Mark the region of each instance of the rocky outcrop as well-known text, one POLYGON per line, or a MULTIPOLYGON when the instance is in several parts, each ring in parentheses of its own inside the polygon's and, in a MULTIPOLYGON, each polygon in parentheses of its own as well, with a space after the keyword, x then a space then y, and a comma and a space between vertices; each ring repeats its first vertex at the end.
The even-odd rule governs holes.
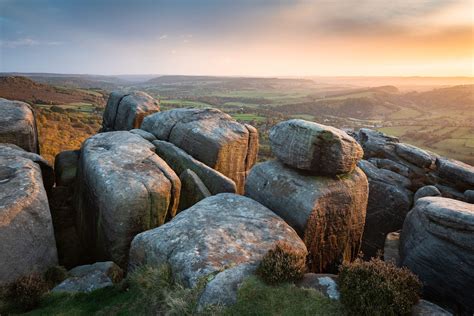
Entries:
POLYGON ((128 130, 139 128, 145 116, 160 111, 159 101, 154 99, 145 92, 138 91, 132 92, 115 91, 110 94, 103 116, 103 121, 102 132, 128 130))
POLYGON ((245 180, 247 172, 255 162, 258 149, 258 137, 256 129, 238 123, 230 116, 216 109, 175 109, 146 116, 140 128, 151 133, 160 140, 172 143, 183 150, 194 158, 233 180, 236 184, 238 193, 243 193, 245 180))
POLYGON ((29 152, 39 153, 39 147, 37 130, 35 117, 31 106, 26 103, 18 101, 12 101, 0 98, 0 143, 8 143, 16 145, 29 152))
POLYGON ((0 155, 0 285, 13 281, 17 278, 35 272, 42 273, 49 267, 57 264, 57 253, 51 217, 46 193, 41 176, 41 170, 38 164, 22 155, 14 156, 10 150, 8 155, 0 155))
POLYGON ((383 252, 383 258, 385 262, 390 262, 399 267, 400 261, 399 247, 400 243, 400 232, 398 231, 396 232, 392 232, 388 234, 387 235, 385 241, 383 252))
POLYGON ((309 252, 309 264, 312 272, 334 271, 339 263, 352 260, 358 254, 365 221, 365 212, 367 203, 368 187, 367 179, 364 173, 357 168, 351 173, 335 178, 312 176, 306 172, 292 169, 277 161, 269 161, 255 165, 250 172, 246 185, 246 195, 271 209, 293 227, 304 240, 309 252))
POLYGON ((280 122, 271 129, 269 135, 272 151, 279 160, 288 165, 296 169, 312 171, 317 174, 324 175, 337 175, 352 172, 363 155, 362 149, 357 142, 343 131, 335 128, 299 119, 293 119, 286 121, 280 122))
POLYGON ((360 168, 364 171, 368 178, 369 184, 369 193, 368 202, 364 232, 362 240, 362 251, 365 257, 368 258, 376 256, 378 251, 383 249, 386 235, 391 232, 401 229, 405 218, 411 207, 413 199, 413 194, 408 188, 410 185, 410 180, 398 174, 386 169, 379 169, 365 159, 359 162, 360 168))
POLYGON ((156 153, 179 175, 189 169, 195 173, 213 195, 220 193, 237 193, 237 188, 235 182, 231 179, 201 162, 195 159, 184 151, 171 143, 164 141, 154 141, 153 143, 156 153))
POLYGON ((194 172, 189 169, 187 169, 180 174, 181 186, 181 192, 179 206, 179 210, 183 210, 188 208, 207 197, 211 196, 211 194, 205 185, 198 176, 194 172))
POLYGON ((425 296, 440 302, 448 303, 452 306, 457 304, 463 307, 466 313, 474 312, 474 268, 472 264, 474 260, 474 205, 451 199, 436 197, 426 197, 418 200, 408 215, 403 226, 400 242, 400 248, 401 264, 407 267, 417 275, 423 283, 425 296))
POLYGON ((181 212, 170 222, 157 228, 141 233, 133 239, 130 252, 130 269, 143 265, 158 265, 169 264, 175 277, 182 281, 185 286, 192 287, 196 286, 201 278, 214 274, 214 278, 203 291, 208 294, 202 300, 208 303, 225 303, 235 301, 236 289, 246 276, 250 274, 268 250, 272 249, 277 241, 284 240, 300 251, 306 251, 306 247, 295 231, 279 217, 271 211, 257 202, 245 197, 234 194, 223 193, 204 199, 190 208, 181 212), (226 292, 225 298, 216 299, 209 296, 215 286, 223 283, 228 285, 220 292, 226 292))
POLYGON ((92 251, 92 259, 97 260, 112 260, 122 267, 126 266, 130 242, 135 235, 143 231, 162 225, 166 219, 174 216, 177 210, 180 193, 180 180, 173 170, 159 157, 154 152, 154 146, 140 136, 123 131, 98 134, 86 140, 81 149, 77 181, 76 197, 77 217, 76 223, 79 235, 84 246, 92 251))
POLYGON ((464 197, 466 202, 473 204, 474 204, 474 190, 466 190, 464 193, 464 197))
POLYGON ((474 188, 474 167, 466 164, 459 161, 454 160, 445 158, 438 158, 436 162, 439 177, 443 178, 447 180, 453 184, 458 189, 462 191, 474 188))
POLYGON ((411 316, 452 316, 453 314, 449 312, 437 305, 431 302, 421 299, 417 304, 413 306, 411 314, 411 316))
POLYGON ((69 277, 52 289, 52 292, 57 293, 89 293, 96 290, 107 287, 119 282, 123 279, 123 272, 121 268, 114 263, 109 261, 110 262, 99 262, 89 265, 78 266, 69 271, 68 272, 69 277))
POLYGON ((31 160, 39 166, 41 170, 41 174, 43 185, 48 195, 50 193, 55 181, 54 171, 50 163, 41 156, 34 153, 28 152, 14 144, 0 143, 0 156, 3 157, 11 157, 9 158, 22 157, 31 160))

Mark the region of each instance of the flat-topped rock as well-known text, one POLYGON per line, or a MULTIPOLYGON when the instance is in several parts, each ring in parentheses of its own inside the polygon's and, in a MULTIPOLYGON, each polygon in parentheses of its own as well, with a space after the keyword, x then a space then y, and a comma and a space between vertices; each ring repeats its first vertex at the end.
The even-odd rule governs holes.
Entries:
POLYGON ((351 172, 355 169, 357 162, 363 157, 363 151, 360 145, 351 137, 341 130, 320 124, 299 119, 294 119, 282 122, 276 125, 270 130, 269 137, 272 151, 280 161, 294 168, 304 170, 308 170, 321 175, 336 175, 351 172))
POLYGON ((0 156, 0 285, 4 285, 20 277, 36 272, 42 273, 50 267, 57 264, 57 253, 52 221, 46 193, 43 184, 39 165, 29 159, 19 156, 0 156))
POLYGON ((154 99, 145 92, 137 91, 131 92, 115 91, 110 94, 103 116, 102 132, 112 131, 129 130, 139 128, 145 116, 160 111, 159 101, 154 99))
POLYGON ((278 161, 269 161, 255 165, 249 175, 246 185, 246 195, 266 206, 285 220, 288 224, 294 228, 303 239, 310 253, 310 267, 313 272, 334 271, 339 263, 353 260, 358 255, 365 220, 368 191, 368 185, 366 175, 357 167, 353 172, 340 177, 333 178, 318 176, 311 176, 306 173, 289 167, 278 161))
POLYGON ((11 101, 6 99, 0 98, 0 143, 9 143, 14 144, 29 152, 39 153, 39 149, 37 129, 36 122, 33 110, 29 104, 18 101, 11 101))
POLYGON ((440 302, 444 302, 453 305, 459 304, 465 308, 466 312, 470 313, 474 311, 474 249, 474 205, 456 200, 439 197, 426 197, 418 200, 414 207, 408 214, 402 229, 400 244, 400 254, 401 264, 406 266, 418 276, 424 285, 425 297, 431 297, 440 302))
POLYGON ((216 109, 196 109, 187 108, 183 109, 175 109, 154 114, 146 117, 140 128, 151 133, 160 140, 171 142, 199 161, 216 170, 233 180, 236 184, 238 193, 243 193, 244 184, 247 172, 252 166, 255 161, 258 150, 258 135, 255 129, 237 122, 230 116, 216 109))
POLYGON ((306 247, 295 231, 278 216, 268 209, 254 200, 235 194, 224 193, 206 198, 188 209, 181 212, 171 221, 157 228, 142 233, 136 236, 132 242, 130 253, 130 269, 145 265, 156 265, 169 264, 175 277, 181 280, 185 286, 192 287, 196 286, 200 278, 216 273, 214 280, 221 284, 226 283, 226 288, 221 291, 229 293, 224 297, 220 296, 217 301, 210 296, 215 292, 211 281, 209 290, 204 289, 206 295, 202 302, 223 303, 235 301, 236 289, 245 277, 249 275, 268 251, 273 248, 275 243, 280 240, 284 240, 300 251, 306 251, 306 247), (224 278, 220 277, 221 273, 228 276, 224 278), (246 267, 239 268, 242 264, 246 267))
POLYGON ((431 168, 434 164, 436 160, 435 156, 424 150, 414 146, 408 144, 400 143, 396 143, 395 146, 395 152, 401 157, 419 167, 426 168, 431 168))
POLYGON ((398 138, 384 134, 384 133, 373 130, 366 128, 361 128, 357 134, 357 138, 358 142, 362 145, 364 152, 364 158, 378 157, 379 158, 389 158, 393 155, 395 148, 395 144, 399 142, 398 138))
POLYGON ((80 266, 74 268, 69 271, 68 272, 69 277, 52 289, 52 292, 61 293, 89 293, 96 290, 107 287, 112 286, 116 283, 120 282, 123 278, 123 272, 121 268, 114 263, 109 261, 110 262, 98 262, 93 264, 80 266))
POLYGON ((143 231, 162 225, 166 219, 174 216, 177 210, 180 194, 180 180, 173 170, 154 151, 154 146, 140 136, 124 131, 117 131, 98 134, 86 140, 82 145, 77 176, 76 202, 77 214, 77 228, 83 244, 92 251, 92 255, 95 260, 112 260, 122 267, 126 267, 130 242, 135 235, 143 231))

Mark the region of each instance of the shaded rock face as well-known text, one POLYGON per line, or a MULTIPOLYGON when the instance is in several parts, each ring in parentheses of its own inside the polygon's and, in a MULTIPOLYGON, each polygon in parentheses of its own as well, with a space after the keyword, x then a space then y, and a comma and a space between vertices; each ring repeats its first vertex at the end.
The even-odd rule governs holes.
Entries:
POLYGON ((181 192, 179 206, 179 210, 183 210, 188 208, 207 197, 211 196, 211 194, 207 188, 198 176, 194 172, 189 169, 187 169, 180 174, 181 186, 181 192))
POLYGON ((49 267, 57 264, 57 253, 51 217, 46 193, 42 182, 40 166, 31 160, 20 156, 0 156, 0 285, 6 284, 22 276, 37 272, 42 273, 49 267))
POLYGON ((417 275, 423 283, 425 296, 452 306, 457 304, 462 307, 466 313, 474 312, 474 248, 474 205, 451 199, 436 197, 426 197, 418 200, 408 215, 403 226, 400 242, 400 248, 401 264, 407 267, 417 275))
POLYGON ((142 129, 151 133, 160 140, 171 142, 199 161, 216 170, 233 180, 236 184, 238 193, 243 193, 245 180, 247 172, 255 162, 258 150, 258 135, 256 129, 248 125, 243 125, 237 122, 230 116, 216 109, 192 109, 175 109, 154 114, 145 118, 141 126, 142 129))
POLYGON ((98 134, 85 141, 82 147, 77 178, 76 201, 77 213, 76 226, 83 245, 88 249, 92 250, 92 257, 98 260, 112 260, 122 267, 126 267, 129 246, 132 239, 136 234, 163 224, 167 218, 173 217, 177 210, 180 193, 180 180, 173 170, 159 157, 154 152, 154 145, 140 137, 129 132, 119 131, 98 134))
POLYGON ((89 293, 96 290, 107 287, 119 282, 123 279, 123 272, 121 268, 114 263, 109 261, 110 262, 99 262, 89 265, 78 266, 68 272, 69 277, 52 289, 52 292, 59 293, 89 293))
POLYGON ((120 91, 115 91, 110 94, 103 116, 103 123, 102 132, 128 130, 139 128, 145 116, 160 111, 159 101, 152 98, 151 96, 144 92, 138 91, 128 93, 120 91))
MULTIPOLYGON (((214 280, 208 286, 213 288, 213 283, 228 282, 224 291, 229 291, 230 301, 235 300, 236 291, 230 291, 249 274, 261 259, 274 245, 278 240, 284 240, 300 251, 306 251, 306 247, 295 231, 279 217, 270 210, 253 200, 236 194, 223 193, 206 198, 188 209, 181 212, 171 221, 160 227, 141 233, 133 239, 130 254, 130 269, 147 264, 155 265, 170 264, 173 274, 187 286, 192 287, 196 286, 200 278, 216 273, 214 280), (243 263, 246 267, 239 268, 243 263), (236 270, 227 272, 231 268, 236 270)), ((201 300, 208 302, 215 302, 221 299, 207 296, 201 300)), ((209 293, 216 292, 209 287, 203 291, 209 293)), ((222 299, 223 304, 229 301, 222 299)))
POLYGON ((449 312, 437 305, 431 302, 421 299, 417 304, 413 306, 411 314, 413 316, 452 316, 453 314, 449 312))
POLYGON ((398 232, 392 232, 388 234, 387 235, 385 240, 383 258, 385 262, 392 262, 394 265, 399 266, 400 260, 399 250, 400 240, 400 232, 396 231, 398 232))
POLYGON ((355 169, 357 161, 361 159, 363 155, 362 149, 357 142, 343 131, 332 127, 298 119, 294 119, 278 123, 270 131, 269 137, 273 152, 279 160, 288 165, 297 169, 313 171, 314 173, 322 175, 336 175, 351 172, 355 169))
POLYGON ((445 178, 455 184, 455 186, 461 190, 471 189, 474 188, 474 167, 458 161, 444 158, 439 158, 436 163, 440 177, 445 178))
POLYGON ((474 204, 474 190, 466 190, 464 193, 464 195, 466 202, 473 204, 474 204))
POLYGON ((17 157, 22 157, 31 160, 39 166, 41 170, 41 175, 44 187, 48 195, 49 195, 54 184, 55 178, 53 169, 49 162, 45 160, 42 156, 34 153, 28 152, 14 144, 0 143, 0 157, 8 157, 12 158, 17 157))
POLYGON ((63 151, 56 155, 54 163, 54 169, 56 182, 56 186, 69 186, 73 185, 76 177, 77 167, 79 159, 80 150, 71 150, 69 151, 63 151))
POLYGON ((37 129, 35 117, 32 108, 26 103, 18 101, 12 101, 0 98, 0 143, 10 143, 16 145, 29 152, 39 153, 39 149, 37 129))
POLYGON ((366 218, 361 249, 366 259, 376 256, 379 250, 383 250, 386 235, 391 232, 401 229, 407 213, 410 211, 413 199, 413 193, 407 189, 410 181, 404 177, 391 171, 377 168, 368 161, 362 160, 358 164, 368 177, 369 185, 369 193, 366 218))
POLYGON ((309 264, 312 272, 334 271, 339 263, 350 261, 355 258, 359 252, 365 219, 368 191, 368 185, 366 175, 357 167, 353 172, 337 178, 311 176, 304 172, 292 169, 277 161, 269 161, 255 165, 250 172, 246 185, 246 195, 271 209, 293 227, 304 240, 309 252, 309 264))
POLYGON ((437 187, 435 186, 429 185, 431 186, 426 186, 422 187, 415 192, 414 198, 414 202, 423 197, 434 196, 441 196, 441 193, 437 187))
POLYGON ((195 159, 184 151, 171 143, 164 141, 154 141, 153 144, 156 152, 179 176, 188 169, 195 173, 200 178, 204 184, 213 195, 220 193, 237 193, 237 188, 235 182, 231 179, 201 162, 195 159))

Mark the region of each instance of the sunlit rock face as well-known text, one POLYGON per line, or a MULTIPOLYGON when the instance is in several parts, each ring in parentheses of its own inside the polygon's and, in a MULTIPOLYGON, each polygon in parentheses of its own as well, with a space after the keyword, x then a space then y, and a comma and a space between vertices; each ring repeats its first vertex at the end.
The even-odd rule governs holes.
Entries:
POLYGON ((216 109, 186 109, 176 109, 153 114, 146 117, 140 128, 151 133, 160 140, 171 142, 199 161, 216 170, 233 180, 236 184, 238 193, 243 193, 245 180, 248 170, 252 167, 256 160, 258 149, 258 134, 255 128, 248 125, 243 125, 237 122, 230 116, 216 109))
POLYGON ((139 91, 129 92, 115 91, 110 94, 103 116, 103 121, 102 132, 112 131, 129 130, 139 128, 145 116, 160 111, 159 101, 152 98, 151 96, 144 92, 139 91))
POLYGON ((176 214, 180 193, 180 180, 173 170, 154 152, 154 146, 140 136, 124 131, 97 134, 85 141, 81 149, 77 179, 77 184, 75 202, 77 213, 76 223, 79 235, 84 246, 91 251, 92 259, 99 260, 112 260, 122 267, 126 266, 130 242, 135 235, 143 231, 162 225, 166 219, 172 218, 176 214))
POLYGON ((8 143, 16 145, 29 152, 39 153, 39 148, 36 123, 34 114, 31 106, 26 103, 18 101, 11 101, 1 98, 0 99, 0 143, 8 143))
POLYGON ((21 156, 4 155, 0 154, 0 286, 12 281, 20 277, 36 272, 42 273, 49 267, 57 264, 57 253, 52 221, 46 193, 42 179, 40 166, 32 160, 21 156))
POLYGON ((316 174, 323 175, 336 175, 351 172, 355 169, 357 162, 363 157, 363 151, 360 145, 351 137, 341 130, 331 127, 299 119, 294 119, 279 123, 272 128, 269 135, 272 151, 279 160, 287 165, 297 169, 311 171, 316 174))
POLYGON ((466 314, 472 314, 474 307, 474 205, 451 199, 439 197, 425 197, 418 200, 413 208, 408 214, 404 223, 400 238, 400 255, 401 265, 406 266, 417 275, 423 283, 425 295, 452 306, 457 304, 464 307, 466 314))
POLYGON ((305 171, 293 169, 276 160, 258 164, 251 170, 246 185, 246 195, 268 207, 294 228, 303 239, 309 251, 310 267, 312 272, 331 271, 336 270, 337 265, 343 262, 349 262, 357 256, 359 249, 365 221, 368 191, 368 183, 365 175, 358 167, 350 173, 335 178, 312 175, 305 171))

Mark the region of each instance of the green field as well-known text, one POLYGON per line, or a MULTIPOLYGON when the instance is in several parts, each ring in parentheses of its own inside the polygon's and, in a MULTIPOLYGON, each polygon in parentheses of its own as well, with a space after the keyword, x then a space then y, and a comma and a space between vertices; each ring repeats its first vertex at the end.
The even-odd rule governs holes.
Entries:
POLYGON ((242 121, 263 121, 267 119, 265 117, 252 114, 232 114, 232 117, 237 120, 242 121))

